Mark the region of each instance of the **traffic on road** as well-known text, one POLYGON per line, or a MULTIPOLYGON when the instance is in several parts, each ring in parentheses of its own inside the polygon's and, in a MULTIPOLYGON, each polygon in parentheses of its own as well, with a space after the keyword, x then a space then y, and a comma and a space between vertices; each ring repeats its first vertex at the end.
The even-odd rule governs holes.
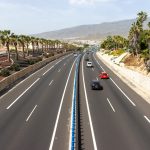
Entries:
POLYGON ((62 57, 51 62, 22 81, 0 97, 0 150, 75 150, 73 149, 82 150, 150 150, 150 109, 143 107, 146 102, 117 76, 97 57, 96 52, 88 51, 89 52, 77 53, 73 53, 62 57))

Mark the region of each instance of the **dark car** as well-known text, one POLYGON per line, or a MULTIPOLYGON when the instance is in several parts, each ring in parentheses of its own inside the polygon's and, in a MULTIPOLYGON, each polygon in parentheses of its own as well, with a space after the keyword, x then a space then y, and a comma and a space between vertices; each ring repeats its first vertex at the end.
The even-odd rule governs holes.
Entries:
POLYGON ((89 58, 87 57, 86 56, 85 61, 89 61, 89 58))
POLYGON ((91 85, 91 89, 94 90, 103 90, 103 87, 98 80, 92 80, 91 85))

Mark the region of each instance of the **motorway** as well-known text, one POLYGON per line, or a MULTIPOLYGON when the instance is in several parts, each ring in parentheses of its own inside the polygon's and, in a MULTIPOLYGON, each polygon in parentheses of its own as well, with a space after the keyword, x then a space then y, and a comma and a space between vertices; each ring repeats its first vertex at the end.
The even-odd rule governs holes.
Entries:
MULTIPOLYGON (((7 93, 0 97, 0 150, 68 150, 70 146, 71 122, 72 100, 74 88, 75 66, 79 57, 74 57, 72 53, 54 61, 37 71, 24 80, 7 92, 7 93)), ((95 53, 91 52, 89 54, 83 54, 80 64, 79 73, 79 87, 78 91, 80 108, 80 115, 80 126, 76 126, 81 130, 79 141, 80 145, 75 149, 94 150, 150 150, 150 106, 136 93, 132 90, 115 75, 102 61, 98 59, 95 53), (90 85, 90 81, 94 79, 100 81, 104 88, 102 91, 92 91, 90 85), (107 80, 102 80, 98 78, 98 74, 103 70, 107 71, 111 78, 107 80), (87 68, 85 59, 86 55, 88 55, 94 66, 93 68, 87 68)))
POLYGON ((93 63, 94 68, 87 68, 84 59, 88 55, 86 54, 83 59, 80 68, 80 107, 81 116, 82 124, 81 122, 82 132, 82 149, 95 150, 150 150, 150 119, 149 121, 150 113, 150 105, 146 102, 137 94, 132 90, 124 83, 101 61, 100 61, 96 55, 92 53, 88 56, 93 63), (91 90, 90 83, 92 79, 99 80, 105 90, 99 91, 95 91, 91 90), (110 75, 110 79, 103 80, 97 77, 101 71, 106 71, 110 75))
POLYGON ((52 150, 50 149, 56 150, 60 149, 64 150, 68 149, 69 145, 69 132, 71 104, 72 93, 73 89, 74 69, 75 59, 73 55, 69 55, 54 61, 30 76, 0 98, 0 150, 52 150))

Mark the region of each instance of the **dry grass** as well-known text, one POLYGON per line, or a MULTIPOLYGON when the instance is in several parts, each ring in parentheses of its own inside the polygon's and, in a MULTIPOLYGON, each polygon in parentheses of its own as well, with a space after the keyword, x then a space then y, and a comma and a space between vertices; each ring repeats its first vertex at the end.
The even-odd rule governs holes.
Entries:
POLYGON ((143 74, 146 75, 148 74, 144 61, 144 58, 139 58, 132 55, 127 56, 124 60, 124 63, 127 68, 134 70, 143 74))
POLYGON ((130 55, 124 60, 124 64, 127 66, 132 66, 139 67, 144 64, 144 59, 143 58, 139 58, 132 55, 130 55))

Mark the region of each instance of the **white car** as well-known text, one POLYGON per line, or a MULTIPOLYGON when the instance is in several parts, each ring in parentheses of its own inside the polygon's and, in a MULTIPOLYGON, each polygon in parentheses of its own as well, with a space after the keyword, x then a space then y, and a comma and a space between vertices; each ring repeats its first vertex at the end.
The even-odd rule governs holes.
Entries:
POLYGON ((89 67, 93 67, 92 62, 88 61, 86 66, 89 67))
POLYGON ((79 54, 74 54, 74 57, 77 57, 78 55, 79 54))

